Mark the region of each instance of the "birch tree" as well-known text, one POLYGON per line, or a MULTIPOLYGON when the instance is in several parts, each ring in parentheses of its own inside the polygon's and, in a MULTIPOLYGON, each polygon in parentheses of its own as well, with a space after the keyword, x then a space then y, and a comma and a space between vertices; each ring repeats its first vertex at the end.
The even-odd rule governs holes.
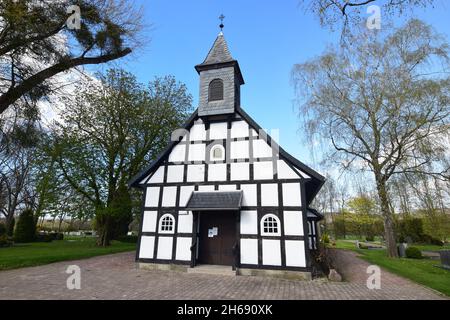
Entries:
MULTIPOLYGON (((375 33, 363 30, 351 39, 352 46, 346 46, 331 48, 315 59, 295 66, 293 70, 293 81, 300 102, 299 106, 306 134, 322 139, 331 152, 327 155, 349 169, 361 168, 371 172, 374 179, 384 221, 385 237, 388 255, 393 258, 398 256, 395 239, 393 223, 393 214, 390 206, 387 184, 394 175, 410 170, 422 170, 430 163, 439 160, 448 147, 442 137, 449 134, 450 99, 449 46, 445 39, 426 24, 418 20, 411 20, 404 26, 387 33, 375 33)), ((441 170, 448 171, 448 167, 441 170)))

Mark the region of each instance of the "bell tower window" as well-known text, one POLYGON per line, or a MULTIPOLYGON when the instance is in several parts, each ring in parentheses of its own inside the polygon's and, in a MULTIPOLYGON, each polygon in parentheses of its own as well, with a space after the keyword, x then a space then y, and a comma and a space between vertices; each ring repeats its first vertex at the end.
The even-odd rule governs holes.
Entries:
POLYGON ((224 90, 223 85, 223 81, 220 79, 215 79, 211 81, 209 85, 209 90, 208 101, 216 101, 223 100, 223 92, 224 90))

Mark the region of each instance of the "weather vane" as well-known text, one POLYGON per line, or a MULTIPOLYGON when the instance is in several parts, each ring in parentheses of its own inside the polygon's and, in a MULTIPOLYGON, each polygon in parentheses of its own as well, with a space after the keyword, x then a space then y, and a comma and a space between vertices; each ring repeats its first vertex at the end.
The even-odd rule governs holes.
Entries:
POLYGON ((224 27, 223 21, 225 18, 225 17, 222 13, 219 17, 220 21, 221 19, 221 24, 219 26, 221 30, 222 31, 224 27))

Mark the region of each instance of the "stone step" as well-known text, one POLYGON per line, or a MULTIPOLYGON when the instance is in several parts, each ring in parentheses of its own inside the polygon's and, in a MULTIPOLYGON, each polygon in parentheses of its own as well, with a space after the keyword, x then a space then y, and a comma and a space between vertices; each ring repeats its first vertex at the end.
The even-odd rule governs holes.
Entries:
POLYGON ((235 276, 236 272, 232 270, 232 266, 212 265, 198 265, 193 268, 188 268, 188 273, 207 274, 216 275, 235 276))

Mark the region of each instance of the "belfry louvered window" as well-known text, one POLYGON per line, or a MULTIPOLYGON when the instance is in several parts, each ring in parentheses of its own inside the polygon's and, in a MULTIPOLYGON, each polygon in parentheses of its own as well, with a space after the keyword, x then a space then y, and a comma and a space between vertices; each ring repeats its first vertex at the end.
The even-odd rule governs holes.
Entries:
POLYGON ((223 81, 220 79, 215 79, 211 81, 209 85, 209 94, 208 101, 214 101, 223 100, 223 95, 224 95, 223 91, 224 91, 223 85, 223 81))

